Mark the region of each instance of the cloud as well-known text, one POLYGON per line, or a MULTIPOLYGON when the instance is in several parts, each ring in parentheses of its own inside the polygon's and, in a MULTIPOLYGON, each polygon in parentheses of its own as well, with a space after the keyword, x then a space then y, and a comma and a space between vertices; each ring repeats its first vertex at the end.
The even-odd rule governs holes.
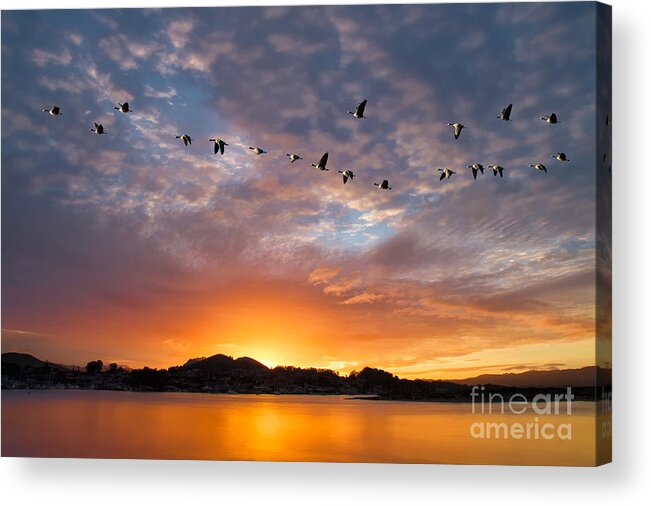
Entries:
POLYGON ((64 36, 76 46, 80 46, 83 42, 83 38, 80 34, 73 32, 67 32, 64 36))
POLYGON ((267 36, 267 40, 274 48, 277 52, 293 54, 297 52, 303 54, 310 54, 324 50, 326 47, 325 43, 301 40, 287 34, 278 33, 267 36))
POLYGON ((132 70, 136 69, 140 66, 140 62, 149 58, 159 47, 157 43, 153 42, 145 43, 132 40, 122 34, 118 34, 110 37, 104 38, 99 42, 99 46, 111 60, 117 63, 121 70, 132 70))
POLYGON ((343 304, 366 304, 375 302, 380 301, 385 299, 385 295, 378 293, 362 293, 349 298, 341 302, 343 304))
POLYGON ((167 33, 169 39, 173 46, 177 49, 183 48, 188 42, 190 33, 194 26, 194 21, 190 20, 177 20, 170 23, 167 33))
POLYGON ((44 87, 52 91, 63 91, 74 94, 79 94, 86 90, 84 83, 74 78, 62 79, 52 79, 46 76, 42 76, 39 80, 39 83, 44 87))
POLYGON ((145 85, 144 91, 144 95, 148 97, 158 98, 163 99, 171 99, 177 95, 177 90, 173 88, 161 89, 162 90, 155 89, 149 85, 145 85))
POLYGON ((32 61, 37 65, 41 67, 51 63, 51 64, 62 65, 69 65, 72 60, 72 56, 69 50, 65 48, 57 52, 50 52, 37 48, 32 51, 32 61))
POLYGON ((110 72, 102 72, 99 68, 96 63, 87 63, 85 70, 85 79, 95 90, 100 97, 115 103, 118 101, 132 101, 134 97, 130 92, 125 89, 118 86, 114 82, 110 72))

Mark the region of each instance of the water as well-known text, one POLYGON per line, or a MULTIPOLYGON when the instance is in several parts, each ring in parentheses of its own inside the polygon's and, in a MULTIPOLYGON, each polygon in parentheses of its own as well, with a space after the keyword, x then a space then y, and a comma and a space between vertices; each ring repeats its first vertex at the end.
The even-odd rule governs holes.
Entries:
POLYGON ((574 402, 572 415, 539 416, 540 422, 572 423, 572 439, 480 439, 471 437, 470 428, 475 421, 533 423, 534 415, 472 415, 471 404, 352 400, 342 396, 260 395, 219 395, 188 393, 147 393, 92 391, 3 391, 2 396, 2 456, 241 460, 364 462, 386 462, 594 466, 595 403, 574 402))

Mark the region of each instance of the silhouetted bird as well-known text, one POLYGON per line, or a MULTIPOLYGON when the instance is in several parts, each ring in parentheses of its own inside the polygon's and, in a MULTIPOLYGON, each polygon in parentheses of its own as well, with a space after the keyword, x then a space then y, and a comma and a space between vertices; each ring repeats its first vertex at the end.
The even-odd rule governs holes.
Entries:
POLYGON ((391 190, 391 188, 389 185, 389 181, 385 179, 380 183, 378 183, 374 182, 373 184, 378 187, 382 190, 391 190))
POLYGON ((529 166, 534 168, 539 171, 543 171, 547 174, 547 170, 546 166, 541 163, 537 163, 535 164, 530 164, 529 166))
POLYGON ((191 137, 189 135, 185 134, 181 135, 182 136, 177 135, 176 138, 182 140, 185 145, 186 146, 191 145, 192 141, 191 137))
POLYGON ((455 140, 459 138, 460 135, 463 128, 465 128, 463 124, 457 123, 450 123, 446 124, 449 126, 453 126, 454 130, 454 136, 455 140))
POLYGON ((559 161, 570 161, 567 157, 565 153, 561 152, 556 153, 558 154, 552 155, 551 156, 551 157, 556 159, 559 161))
POLYGON ((294 153, 287 153, 286 156, 288 156, 290 160, 290 163, 294 163, 295 161, 303 159, 302 158, 302 157, 294 153))
POLYGON ((491 168, 494 176, 497 176, 499 172, 500 177, 503 177, 503 173, 504 169, 502 166, 498 165, 489 165, 489 168, 491 168))
POLYGON ((449 179, 452 175, 456 173, 456 172, 453 171, 446 167, 447 168, 442 169, 438 169, 438 171, 442 172, 441 177, 440 175, 440 180, 447 179, 449 179))
POLYGON ((330 170, 326 168, 327 163, 328 159, 328 152, 326 152, 321 158, 317 164, 312 163, 311 166, 323 171, 327 171, 330 170))
POLYGON ((53 116, 57 116, 62 114, 60 107, 56 106, 54 106, 50 109, 43 109, 43 112, 46 112, 53 116))
POLYGON ((553 124, 559 123, 556 113, 552 113, 549 115, 545 115, 541 117, 541 119, 548 123, 553 124))
POLYGON ((509 104, 506 108, 505 107, 497 118, 506 121, 510 121, 510 117, 512 109, 512 104, 509 104))
POLYGON ((469 166, 467 167, 471 169, 473 176, 473 178, 476 180, 478 172, 484 173, 484 168, 482 164, 474 163, 476 164, 468 165, 469 166))
POLYGON ((344 170, 339 170, 338 173, 341 173, 343 178, 343 183, 346 184, 347 180, 350 179, 352 180, 355 176, 352 170, 346 169, 344 170))
POLYGON ((221 139, 217 138, 212 138, 208 140, 214 143, 214 154, 218 154, 219 153, 224 154, 224 147, 229 145, 227 143, 221 139))
POLYGON ((99 135, 105 134, 104 128, 102 124, 94 123, 94 128, 91 128, 90 131, 92 131, 99 135))
POLYGON ((113 108, 115 109, 122 113, 127 113, 131 112, 130 108, 129 107, 129 103, 127 102, 125 102, 121 104, 118 101, 118 106, 113 108))
POLYGON ((349 110, 348 113, 359 119, 364 118, 364 113, 367 102, 367 99, 364 99, 356 108, 354 112, 349 110))

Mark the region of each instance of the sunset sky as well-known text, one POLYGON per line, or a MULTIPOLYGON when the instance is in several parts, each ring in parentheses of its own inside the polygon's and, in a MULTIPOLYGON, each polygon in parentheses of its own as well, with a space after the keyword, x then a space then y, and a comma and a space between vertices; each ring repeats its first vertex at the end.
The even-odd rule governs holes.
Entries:
POLYGON ((256 358, 265 364, 328 367, 344 373, 367 366, 380 367, 403 377, 462 378, 478 374, 594 365, 595 247, 595 12, 594 3, 515 4, 2 12, 2 351, 19 351, 64 364, 82 364, 97 358, 130 366, 166 367, 217 353, 256 358), (503 180, 487 172, 474 181, 466 165, 476 162, 505 166, 503 180), (367 119, 357 120, 346 112, 367 97, 367 119), (217 136, 229 143, 224 156, 214 156, 209 138, 217 136), (330 173, 309 167, 328 150, 330 173), (457 120, 467 127, 456 142, 447 123, 457 120), (352 168, 357 177, 344 186, 336 169, 352 168), (129 101, 134 112, 123 115, 112 109, 116 102, 129 101), (538 118, 555 111, 561 123, 549 126, 538 118), (495 118, 512 101, 512 123, 495 118), (59 104, 64 115, 52 118, 41 110, 59 104), (438 181, 442 166, 458 172, 450 180, 438 181), (98 136, 89 131, 95 121, 104 125, 108 135, 98 136), (380 191, 372 182, 390 179, 392 191, 380 191), (175 135, 191 134, 193 145, 185 148, 175 135), (548 175, 528 167, 535 162, 547 164, 548 175), (563 164, 550 156, 565 151, 571 161, 563 164), (256 157, 247 146, 260 146, 270 153, 256 157), (294 152, 305 158, 290 165, 285 154, 294 152))

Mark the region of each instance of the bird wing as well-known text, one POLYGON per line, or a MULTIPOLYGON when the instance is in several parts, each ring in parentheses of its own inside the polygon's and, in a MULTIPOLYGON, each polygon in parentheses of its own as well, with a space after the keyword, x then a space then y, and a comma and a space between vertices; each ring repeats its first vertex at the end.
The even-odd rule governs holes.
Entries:
POLYGON ((345 173, 343 176, 343 182, 345 185, 348 179, 348 177, 345 173))
POLYGON ((446 174, 447 173, 443 172, 442 173, 439 180, 443 180, 446 176, 446 174))
POLYGON ((125 110, 129 110, 129 104, 130 103, 126 102, 122 104, 122 108, 125 110))
POLYGON ((191 145, 192 141, 190 136, 187 136, 188 143, 191 145))
POLYGON ((219 150, 219 146, 217 142, 214 142, 214 154, 218 154, 219 150))
POLYGON ((319 167, 325 168, 328 158, 328 152, 326 152, 321 158, 318 164, 319 167))
POLYGON ((505 118, 505 119, 509 119, 512 109, 512 104, 510 104, 504 109, 503 114, 505 118))
POLYGON ((474 178, 476 181, 478 170, 477 168, 472 168, 473 179, 474 178))
POLYGON ((186 136, 182 136, 182 139, 186 147, 188 144, 188 140, 186 136))
POLYGON ((498 169, 500 176, 501 177, 503 177, 503 169, 504 168, 500 167, 498 169))
POLYGON ((557 121, 557 115, 554 113, 553 113, 549 116, 549 120, 553 123, 556 123, 557 121))
POLYGON ((363 116, 367 102, 367 101, 365 98, 358 106, 356 110, 358 116, 363 116))
POLYGON ((219 149, 222 155, 224 154, 225 144, 222 140, 220 143, 219 141, 219 149))

